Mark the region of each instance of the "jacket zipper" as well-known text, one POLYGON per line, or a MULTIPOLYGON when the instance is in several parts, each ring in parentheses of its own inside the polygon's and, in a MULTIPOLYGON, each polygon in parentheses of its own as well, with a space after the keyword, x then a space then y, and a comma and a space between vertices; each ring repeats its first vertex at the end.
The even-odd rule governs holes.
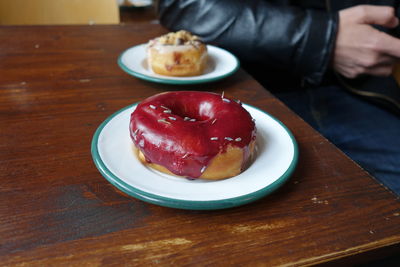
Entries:
POLYGON ((325 0, 326 9, 328 13, 331 13, 331 5, 330 0, 325 0))

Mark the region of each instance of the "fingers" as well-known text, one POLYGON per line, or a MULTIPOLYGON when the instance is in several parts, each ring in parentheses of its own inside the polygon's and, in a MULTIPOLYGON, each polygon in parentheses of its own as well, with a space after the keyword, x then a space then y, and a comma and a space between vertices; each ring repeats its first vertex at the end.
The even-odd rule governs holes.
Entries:
POLYGON ((366 68, 365 73, 368 74, 376 76, 389 76, 393 73, 394 67, 394 65, 382 65, 384 66, 374 67, 376 68, 367 69, 366 68))
POLYGON ((340 68, 335 69, 339 72, 339 73, 348 78, 355 78, 361 75, 366 74, 377 76, 389 76, 393 74, 394 69, 394 65, 380 65, 382 66, 378 66, 371 68, 367 68, 360 66, 350 66, 352 67, 347 66, 343 66, 340 68))
POLYGON ((354 17, 358 23, 376 25, 380 25, 386 27, 392 28, 396 27, 399 23, 399 19, 395 15, 395 11, 393 7, 385 6, 361 5, 351 8, 354 13, 354 17))
POLYGON ((333 61, 333 68, 343 75, 349 78, 354 78, 363 74, 368 74, 380 76, 387 76, 392 74, 395 64, 400 61, 400 40, 374 28, 370 25, 380 25, 386 27, 394 27, 399 24, 399 20, 395 17, 393 8, 385 6, 362 5, 351 8, 345 9, 339 12, 339 27, 335 45, 333 61))
MULTIPOLYGON (((340 12, 340 19, 342 24, 348 25, 354 23, 365 26, 369 25, 380 25, 386 27, 395 27, 399 24, 399 20, 395 15, 395 9, 392 7, 386 6, 360 5, 351 8, 345 9, 340 12)), ((360 40, 360 46, 366 47, 372 51, 374 51, 392 56, 400 59, 400 39, 394 37, 375 29, 373 31, 371 26, 368 33, 369 37, 364 39, 364 41, 360 40)), ((366 33, 366 29, 361 29, 359 30, 364 30, 366 33)))
POLYGON ((343 61, 336 65, 335 68, 337 72, 348 78, 355 78, 359 76, 364 74, 368 74, 378 76, 388 76, 392 74, 395 66, 398 61, 392 57, 388 56, 372 56, 368 54, 361 57, 357 57, 357 59, 343 61))
POLYGON ((373 43, 371 43, 371 49, 375 51, 381 52, 388 55, 395 57, 400 60, 400 39, 394 37, 382 32, 377 31, 377 37, 373 43))
POLYGON ((346 67, 338 68, 337 71, 344 76, 351 79, 355 78, 363 74, 367 74, 377 76, 387 76, 385 77, 392 75, 394 69, 394 65, 383 65, 385 66, 381 66, 372 68, 366 68, 358 66, 346 67))
POLYGON ((361 57, 355 60, 355 62, 357 65, 367 69, 368 68, 372 68, 382 66, 393 65, 399 60, 391 56, 386 55, 382 55, 378 53, 374 53, 370 52, 368 53, 367 53, 361 57))

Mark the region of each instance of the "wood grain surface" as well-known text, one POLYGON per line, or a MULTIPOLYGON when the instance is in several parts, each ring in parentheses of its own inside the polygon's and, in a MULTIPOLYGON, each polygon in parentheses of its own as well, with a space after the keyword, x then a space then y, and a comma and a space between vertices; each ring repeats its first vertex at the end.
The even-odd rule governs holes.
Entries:
POLYGON ((400 252, 400 200, 380 184, 263 88, 243 70, 219 82, 194 86, 171 86, 142 81, 123 72, 117 65, 117 58, 125 49, 167 32, 155 23, 142 22, 131 25, 101 26, 28 26, 0 27, 0 263, 6 266, 172 266, 294 266, 342 263, 360 263, 400 252), (165 208, 137 200, 120 192, 107 182, 97 170, 91 158, 90 145, 95 130, 108 116, 122 108, 147 97, 168 90, 203 90, 219 92, 260 108, 281 120, 293 133, 299 145, 300 153, 298 167, 289 181, 278 191, 256 202, 243 206, 219 211, 194 211, 165 208))

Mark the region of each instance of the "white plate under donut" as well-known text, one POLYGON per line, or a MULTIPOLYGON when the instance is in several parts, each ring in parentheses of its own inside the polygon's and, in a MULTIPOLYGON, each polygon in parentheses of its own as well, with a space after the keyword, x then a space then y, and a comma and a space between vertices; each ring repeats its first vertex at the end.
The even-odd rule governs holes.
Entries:
POLYGON ((221 48, 211 45, 207 45, 209 59, 205 70, 202 75, 186 77, 176 77, 160 75, 153 72, 150 68, 147 63, 146 44, 141 44, 127 49, 122 53, 118 59, 119 66, 127 73, 141 79, 154 82, 168 84, 192 84, 205 83, 220 80, 234 73, 239 67, 239 61, 233 54, 221 48))
POLYGON ((100 125, 94 135, 92 142, 92 156, 96 166, 104 177, 112 184, 122 191, 134 197, 144 201, 163 206, 185 209, 222 209, 242 205, 260 199, 278 188, 286 182, 294 170, 297 163, 298 155, 297 144, 292 134, 280 121, 268 114, 254 107, 244 104, 243 105, 256 121, 257 133, 256 149, 257 147, 256 157, 251 166, 239 175, 228 179, 216 181, 196 180, 190 180, 159 173, 145 166, 137 159, 132 150, 132 143, 129 132, 129 126, 130 115, 137 106, 134 104, 123 109, 112 115, 100 125))

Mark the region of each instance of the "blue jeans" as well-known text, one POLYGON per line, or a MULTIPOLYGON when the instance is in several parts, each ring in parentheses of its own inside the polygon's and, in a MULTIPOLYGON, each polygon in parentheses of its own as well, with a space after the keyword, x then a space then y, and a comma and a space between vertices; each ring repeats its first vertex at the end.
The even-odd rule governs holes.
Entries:
POLYGON ((352 94, 337 86, 325 87, 301 90, 293 92, 279 93, 275 95, 324 136, 388 188, 400 196, 400 119, 399 117, 352 94))

